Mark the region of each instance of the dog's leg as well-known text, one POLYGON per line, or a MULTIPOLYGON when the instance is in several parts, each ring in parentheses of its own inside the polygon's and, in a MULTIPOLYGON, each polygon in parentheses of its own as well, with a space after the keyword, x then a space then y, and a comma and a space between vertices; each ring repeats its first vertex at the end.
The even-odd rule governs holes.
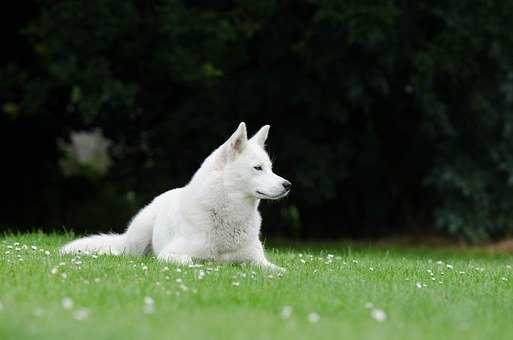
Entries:
POLYGON ((274 264, 267 260, 265 256, 263 247, 260 241, 258 240, 250 245, 239 250, 237 252, 226 254, 221 258, 222 261, 229 262, 246 262, 259 267, 263 269, 268 270, 275 272, 284 272, 287 270, 274 264))
POLYGON ((157 255, 157 259, 161 261, 167 262, 171 262, 180 265, 188 265, 193 264, 192 258, 195 253, 191 247, 194 242, 188 242, 184 240, 183 241, 175 240, 164 247, 162 251, 157 255))

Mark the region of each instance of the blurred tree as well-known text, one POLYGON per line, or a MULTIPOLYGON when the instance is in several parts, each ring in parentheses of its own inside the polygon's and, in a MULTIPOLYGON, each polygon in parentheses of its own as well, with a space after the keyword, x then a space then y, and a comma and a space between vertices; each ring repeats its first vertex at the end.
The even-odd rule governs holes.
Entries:
POLYGON ((0 135, 6 171, 4 193, 8 202, 0 209, 0 224, 17 228, 59 228, 62 224, 81 230, 120 229, 137 209, 163 190, 185 184, 205 156, 223 141, 241 119, 254 131, 264 123, 271 123, 270 151, 276 158, 276 169, 295 183, 294 193, 276 209, 266 209, 266 232, 295 237, 374 236, 413 230, 431 230, 435 225, 448 232, 474 241, 505 236, 513 232, 513 114, 513 74, 510 66, 513 55, 513 2, 496 0, 430 1, 339 1, 329 0, 281 1, 177 1, 67 0, 35 3, 11 33, 19 38, 0 69, 0 135), (78 171, 66 172, 61 164, 70 164, 69 153, 72 133, 88 134, 99 127, 109 142, 109 166, 103 176, 78 171))

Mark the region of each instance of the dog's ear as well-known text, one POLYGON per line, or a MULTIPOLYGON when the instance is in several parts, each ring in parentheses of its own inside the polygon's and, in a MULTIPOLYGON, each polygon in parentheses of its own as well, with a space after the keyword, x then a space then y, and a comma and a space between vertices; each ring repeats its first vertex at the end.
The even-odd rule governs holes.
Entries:
POLYGON ((265 125, 260 128, 260 130, 249 140, 259 145, 263 148, 267 139, 269 130, 270 129, 270 125, 265 125))
POLYGON ((241 122, 236 130, 231 136, 226 143, 226 150, 229 161, 233 159, 244 150, 248 141, 247 136, 247 131, 245 123, 241 122))

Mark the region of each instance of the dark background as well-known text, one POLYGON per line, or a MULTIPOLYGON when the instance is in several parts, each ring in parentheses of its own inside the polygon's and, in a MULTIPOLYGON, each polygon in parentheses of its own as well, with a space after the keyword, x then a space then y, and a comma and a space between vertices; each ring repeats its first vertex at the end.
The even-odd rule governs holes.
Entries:
POLYGON ((268 146, 277 172, 295 183, 293 193, 284 201, 263 204, 265 235, 294 238, 370 238, 409 233, 440 233, 475 242, 506 237, 513 233, 513 34, 513 1, 326 1, 144 1, 117 0, 57 1, 13 2, 3 8, 2 51, 0 55, 0 121, 1 183, 0 228, 11 231, 72 229, 81 232, 121 230, 133 214, 157 194, 187 182, 204 158, 244 120, 253 134, 262 124, 272 124, 268 146), (111 165, 98 168, 99 161, 81 162, 73 152, 71 135, 78 132, 93 133, 109 141, 102 159, 111 165))

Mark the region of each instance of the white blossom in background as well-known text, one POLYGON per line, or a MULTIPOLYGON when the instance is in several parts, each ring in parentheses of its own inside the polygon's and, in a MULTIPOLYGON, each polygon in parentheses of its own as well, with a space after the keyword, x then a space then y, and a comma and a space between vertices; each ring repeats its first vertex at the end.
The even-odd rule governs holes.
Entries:
POLYGON ((87 319, 89 315, 89 310, 84 308, 80 308, 82 309, 78 309, 73 312, 73 318, 76 320, 81 321, 87 319))
POLYGON ((314 312, 313 312, 308 315, 308 321, 312 323, 315 323, 319 321, 320 319, 320 315, 318 313, 314 312))
POLYGON ((379 322, 381 322, 385 321, 387 317, 385 312, 382 310, 377 308, 373 308, 371 311, 371 317, 375 320, 379 322))
POLYGON ((71 298, 67 297, 66 297, 62 299, 61 303, 63 308, 69 310, 73 308, 74 304, 73 300, 71 298))
POLYGON ((70 142, 60 141, 59 145, 61 149, 65 154, 64 158, 60 162, 61 168, 65 176, 86 175, 84 174, 102 175, 106 174, 112 162, 108 152, 108 148, 113 143, 104 136, 100 128, 92 131, 85 131, 71 132, 70 137, 70 142))
POLYGON ((286 306, 282 309, 281 313, 281 317, 284 319, 289 319, 291 317, 293 310, 291 306, 286 306))
POLYGON ((143 311, 145 314, 151 314, 155 313, 155 303, 153 298, 147 296, 147 297, 144 298, 144 302, 143 311))

